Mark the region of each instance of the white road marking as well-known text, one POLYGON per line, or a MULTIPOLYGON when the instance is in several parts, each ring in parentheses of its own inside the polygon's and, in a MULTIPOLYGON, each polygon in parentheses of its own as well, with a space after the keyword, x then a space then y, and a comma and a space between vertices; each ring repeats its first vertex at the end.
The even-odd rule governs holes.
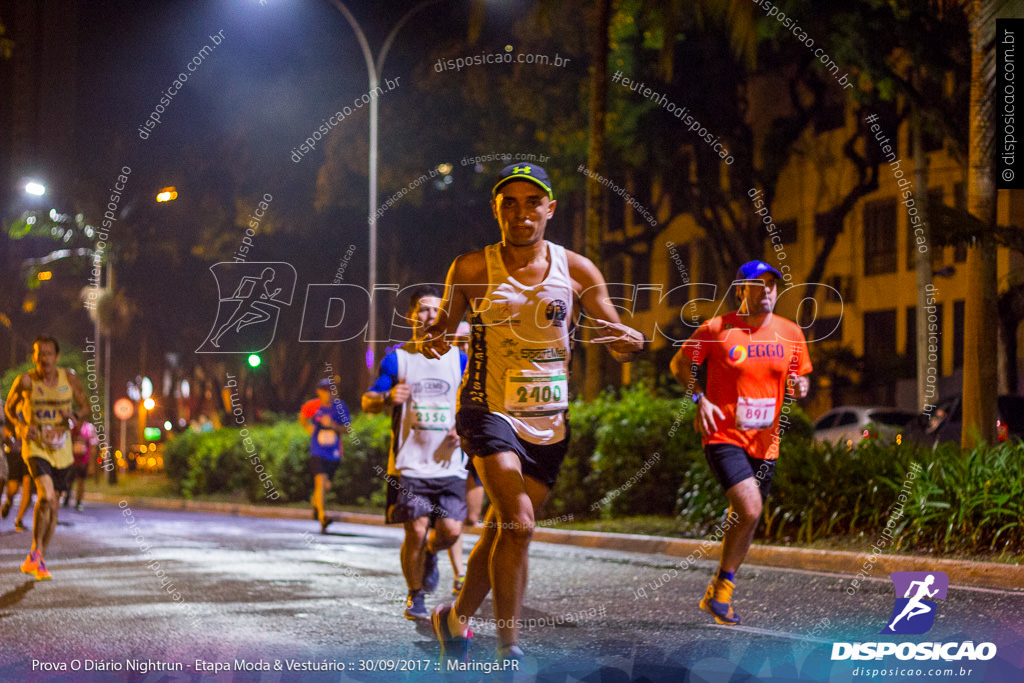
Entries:
POLYGON ((832 645, 834 641, 791 633, 740 625, 729 626, 716 624, 701 624, 700 626, 705 628, 724 629, 731 631, 739 631, 778 638, 832 645))

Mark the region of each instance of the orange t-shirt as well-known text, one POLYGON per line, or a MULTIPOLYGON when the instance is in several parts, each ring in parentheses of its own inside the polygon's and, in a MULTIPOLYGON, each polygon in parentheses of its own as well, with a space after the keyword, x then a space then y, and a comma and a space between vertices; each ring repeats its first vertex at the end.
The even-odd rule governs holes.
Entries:
POLYGON ((307 420, 313 417, 317 411, 321 406, 320 398, 315 398, 309 400, 302 405, 300 411, 300 416, 303 421, 307 420))
POLYGON ((725 418, 717 422, 715 432, 709 437, 703 437, 704 444, 724 443, 737 445, 753 457, 772 460, 778 458, 778 425, 786 393, 787 378, 790 374, 805 375, 812 371, 804 335, 801 328, 789 320, 773 315, 759 328, 751 329, 746 322, 746 317, 734 312, 705 321, 682 347, 683 353, 696 365, 708 360, 706 397, 723 411, 725 418))

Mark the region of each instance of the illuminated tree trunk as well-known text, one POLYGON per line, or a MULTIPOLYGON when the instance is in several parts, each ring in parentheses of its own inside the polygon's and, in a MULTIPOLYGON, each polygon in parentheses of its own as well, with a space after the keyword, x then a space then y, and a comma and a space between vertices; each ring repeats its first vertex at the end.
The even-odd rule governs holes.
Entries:
MULTIPOLYGON (((589 128, 588 168, 593 172, 604 174, 605 117, 607 102, 607 66, 609 46, 608 35, 610 16, 610 0, 599 0, 597 28, 595 38, 591 71, 591 91, 592 95, 589 128)), ((606 222, 600 186, 595 178, 588 176, 585 191, 586 235, 586 255, 602 270, 602 248, 606 222)), ((590 343, 586 348, 584 394, 586 400, 596 399, 602 387, 605 351, 590 343)), ((592 338, 594 334, 587 334, 587 339, 592 338)))
MULTIPOLYGON (((997 377, 997 335, 998 325, 996 261, 996 246, 990 235, 977 235, 969 249, 966 266, 968 287, 965 311, 963 388, 963 426, 961 443, 964 448, 974 447, 978 441, 992 443, 995 439, 997 377)), ((971 0, 970 5, 972 62, 971 66, 969 151, 968 188, 968 211, 988 226, 995 226, 996 193, 994 185, 994 165, 990 140, 993 133, 993 121, 983 117, 982 112, 993 110, 984 106, 986 98, 991 97, 984 71, 986 44, 990 44, 994 21, 983 0, 971 0)))

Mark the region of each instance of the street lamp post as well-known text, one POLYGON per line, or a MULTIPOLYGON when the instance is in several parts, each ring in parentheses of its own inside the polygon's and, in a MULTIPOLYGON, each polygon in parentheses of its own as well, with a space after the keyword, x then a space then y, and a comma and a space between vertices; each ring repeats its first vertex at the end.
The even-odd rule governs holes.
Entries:
MULTIPOLYGON (((371 296, 371 303, 369 324, 368 363, 373 364, 376 335, 376 319, 374 315, 373 299, 377 270, 377 230, 376 225, 378 162, 378 97, 372 97, 370 103, 369 162, 369 204, 368 215, 369 237, 369 289, 371 296)), ((441 0, 424 0, 405 13, 394 26, 384 41, 379 53, 374 59, 367 40, 360 26, 348 8, 339 0, 331 0, 335 7, 343 14, 355 33, 366 63, 369 79, 369 89, 372 93, 378 88, 384 61, 398 32, 411 17, 422 9, 441 0)))
MULTIPOLYGON (((103 400, 102 425, 96 425, 98 430, 108 437, 107 447, 102 453, 105 468, 109 465, 109 483, 117 484, 116 463, 109 440, 110 428, 110 342, 109 335, 104 346, 100 316, 94 311, 102 291, 113 291, 113 265, 109 256, 90 248, 80 248, 73 250, 57 250, 46 256, 39 259, 32 259, 26 262, 36 265, 71 256, 86 256, 100 269, 94 284, 95 291, 90 293, 92 314, 94 326, 95 349, 93 359, 93 367, 98 368, 96 372, 103 375, 102 392, 103 400), (103 288, 103 274, 106 270, 106 289, 103 288), (105 347, 105 356, 99 360, 105 347)), ((23 187, 24 193, 36 198, 46 196, 47 188, 43 182, 28 178, 23 187)), ((55 214, 51 208, 51 217, 55 214)))

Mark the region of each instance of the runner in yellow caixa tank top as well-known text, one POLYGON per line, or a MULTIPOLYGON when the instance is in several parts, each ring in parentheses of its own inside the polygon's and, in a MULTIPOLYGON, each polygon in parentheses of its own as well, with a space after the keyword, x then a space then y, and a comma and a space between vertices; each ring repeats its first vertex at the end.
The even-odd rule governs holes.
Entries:
POLYGON ((31 382, 31 390, 26 393, 26 403, 22 414, 29 416, 29 424, 38 428, 38 439, 23 439, 22 456, 27 464, 34 458, 41 458, 49 462, 53 469, 65 469, 73 464, 73 446, 70 434, 69 423, 73 416, 73 400, 72 391, 66 369, 57 368, 57 383, 53 386, 47 385, 45 381, 33 373, 27 374, 31 382))
POLYGON ((72 421, 78 419, 73 409, 75 402, 83 414, 87 409, 87 401, 81 382, 72 370, 58 368, 59 346, 55 338, 40 335, 33 343, 33 358, 35 369, 19 376, 13 384, 5 404, 5 415, 22 443, 22 456, 36 485, 37 499, 33 522, 33 541, 31 550, 21 568, 24 573, 33 574, 38 581, 52 578, 44 563, 44 553, 57 525, 58 499, 56 490, 61 487, 73 462, 73 452, 70 434, 72 421))

